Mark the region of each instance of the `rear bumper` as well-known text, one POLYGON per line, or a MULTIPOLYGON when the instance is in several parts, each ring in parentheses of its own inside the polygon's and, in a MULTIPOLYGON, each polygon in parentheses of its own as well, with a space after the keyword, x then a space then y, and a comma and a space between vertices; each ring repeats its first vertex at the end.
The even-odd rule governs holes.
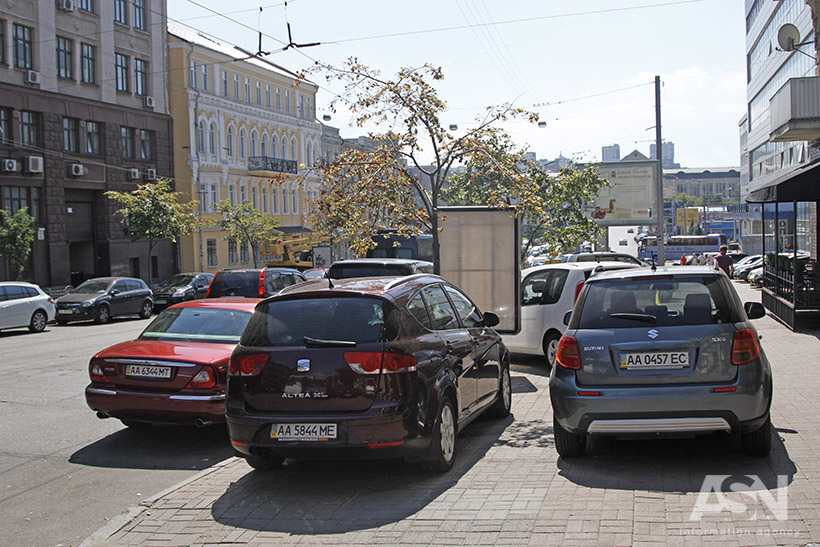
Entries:
POLYGON ((206 422, 225 422, 225 393, 205 393, 201 394, 181 393, 157 393, 129 391, 112 387, 102 387, 90 385, 85 389, 86 401, 91 409, 109 417, 165 423, 193 423, 198 418, 206 422))

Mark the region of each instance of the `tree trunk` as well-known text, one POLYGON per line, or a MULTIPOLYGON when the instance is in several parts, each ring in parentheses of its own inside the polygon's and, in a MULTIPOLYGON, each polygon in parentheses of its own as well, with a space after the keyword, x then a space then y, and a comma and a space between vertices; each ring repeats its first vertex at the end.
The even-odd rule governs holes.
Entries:
POLYGON ((430 177, 431 187, 431 216, 430 216, 432 236, 432 243, 434 270, 434 274, 439 275, 441 271, 440 256, 439 222, 438 213, 438 201, 439 189, 438 172, 435 180, 432 174, 430 177))

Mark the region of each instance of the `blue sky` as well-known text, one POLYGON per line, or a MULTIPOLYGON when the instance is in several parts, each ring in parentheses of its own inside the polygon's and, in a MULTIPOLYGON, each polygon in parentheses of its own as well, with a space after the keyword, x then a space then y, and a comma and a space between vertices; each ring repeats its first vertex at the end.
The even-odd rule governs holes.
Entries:
MULTIPOLYGON (((541 129, 519 121, 505 126, 518 142, 544 159, 562 155, 587 161, 600 160, 601 146, 618 143, 623 156, 635 149, 647 155, 654 138, 654 76, 662 76, 662 137, 675 143, 676 161, 685 167, 726 167, 739 165, 738 121, 746 109, 744 12, 742 0, 473 0, 291 0, 286 3, 261 0, 168 0, 169 21, 253 51, 257 49, 256 29, 263 29, 263 49, 276 51, 267 58, 295 71, 319 61, 336 64, 351 56, 389 75, 400 67, 430 63, 443 68, 445 80, 437 86, 449 109, 442 121, 465 129, 485 106, 510 101, 539 113, 548 126, 541 129), (296 43, 321 42, 319 47, 280 51, 287 39, 286 14, 296 43)), ((335 89, 318 76, 312 79, 323 87, 317 99, 318 116, 324 114, 335 89)), ((361 129, 349 127, 346 113, 340 110, 331 120, 349 138, 364 133, 361 129)))

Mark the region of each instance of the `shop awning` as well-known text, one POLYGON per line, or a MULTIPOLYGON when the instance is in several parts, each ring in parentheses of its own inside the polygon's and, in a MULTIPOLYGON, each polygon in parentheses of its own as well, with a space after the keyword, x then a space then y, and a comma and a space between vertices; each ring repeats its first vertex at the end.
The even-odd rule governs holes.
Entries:
POLYGON ((749 195, 745 200, 750 203, 761 203, 807 201, 820 201, 820 160, 816 160, 810 163, 797 166, 776 175, 771 179, 766 181, 760 186, 751 188, 749 195))

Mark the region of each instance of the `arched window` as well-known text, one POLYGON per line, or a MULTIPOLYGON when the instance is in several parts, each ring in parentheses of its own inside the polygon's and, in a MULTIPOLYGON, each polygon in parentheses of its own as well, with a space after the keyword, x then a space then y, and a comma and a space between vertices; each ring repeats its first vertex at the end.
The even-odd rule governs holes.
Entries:
POLYGON ((271 138, 271 157, 275 158, 279 158, 278 153, 277 155, 278 141, 278 137, 274 134, 271 138))
POLYGON ((290 155, 290 159, 295 160, 299 159, 298 158, 296 154, 296 141, 294 137, 291 141, 290 155))
POLYGON ((257 156, 257 146, 258 136, 256 130, 253 130, 251 134, 250 147, 250 156, 257 156))
POLYGON ((263 156, 267 156, 268 151, 267 142, 267 135, 263 134, 261 140, 261 146, 260 155, 263 156))
POLYGON ((216 128, 215 123, 211 122, 209 128, 208 141, 209 151, 212 155, 217 153, 216 138, 216 128))
POLYGON ((306 162, 305 162, 308 166, 312 165, 311 157, 312 151, 312 147, 310 142, 309 140, 306 144, 306 162))
POLYGON ((288 147, 287 138, 283 136, 282 141, 282 149, 281 153, 282 155, 282 159, 295 159, 293 158, 288 158, 287 151, 288 151, 288 147))
POLYGON ((271 209, 273 214, 278 214, 279 210, 278 204, 279 200, 278 198, 279 192, 279 186, 274 183, 271 189, 271 203, 272 207, 271 209))
POLYGON ((197 151, 200 153, 205 153, 205 124, 204 120, 200 120, 198 124, 197 133, 197 151))
POLYGON ((229 126, 227 130, 226 139, 226 149, 228 157, 233 157, 234 153, 234 148, 233 144, 234 140, 233 127, 229 126))
POLYGON ((246 156, 246 137, 245 128, 241 128, 239 135, 239 156, 244 159, 246 156))

